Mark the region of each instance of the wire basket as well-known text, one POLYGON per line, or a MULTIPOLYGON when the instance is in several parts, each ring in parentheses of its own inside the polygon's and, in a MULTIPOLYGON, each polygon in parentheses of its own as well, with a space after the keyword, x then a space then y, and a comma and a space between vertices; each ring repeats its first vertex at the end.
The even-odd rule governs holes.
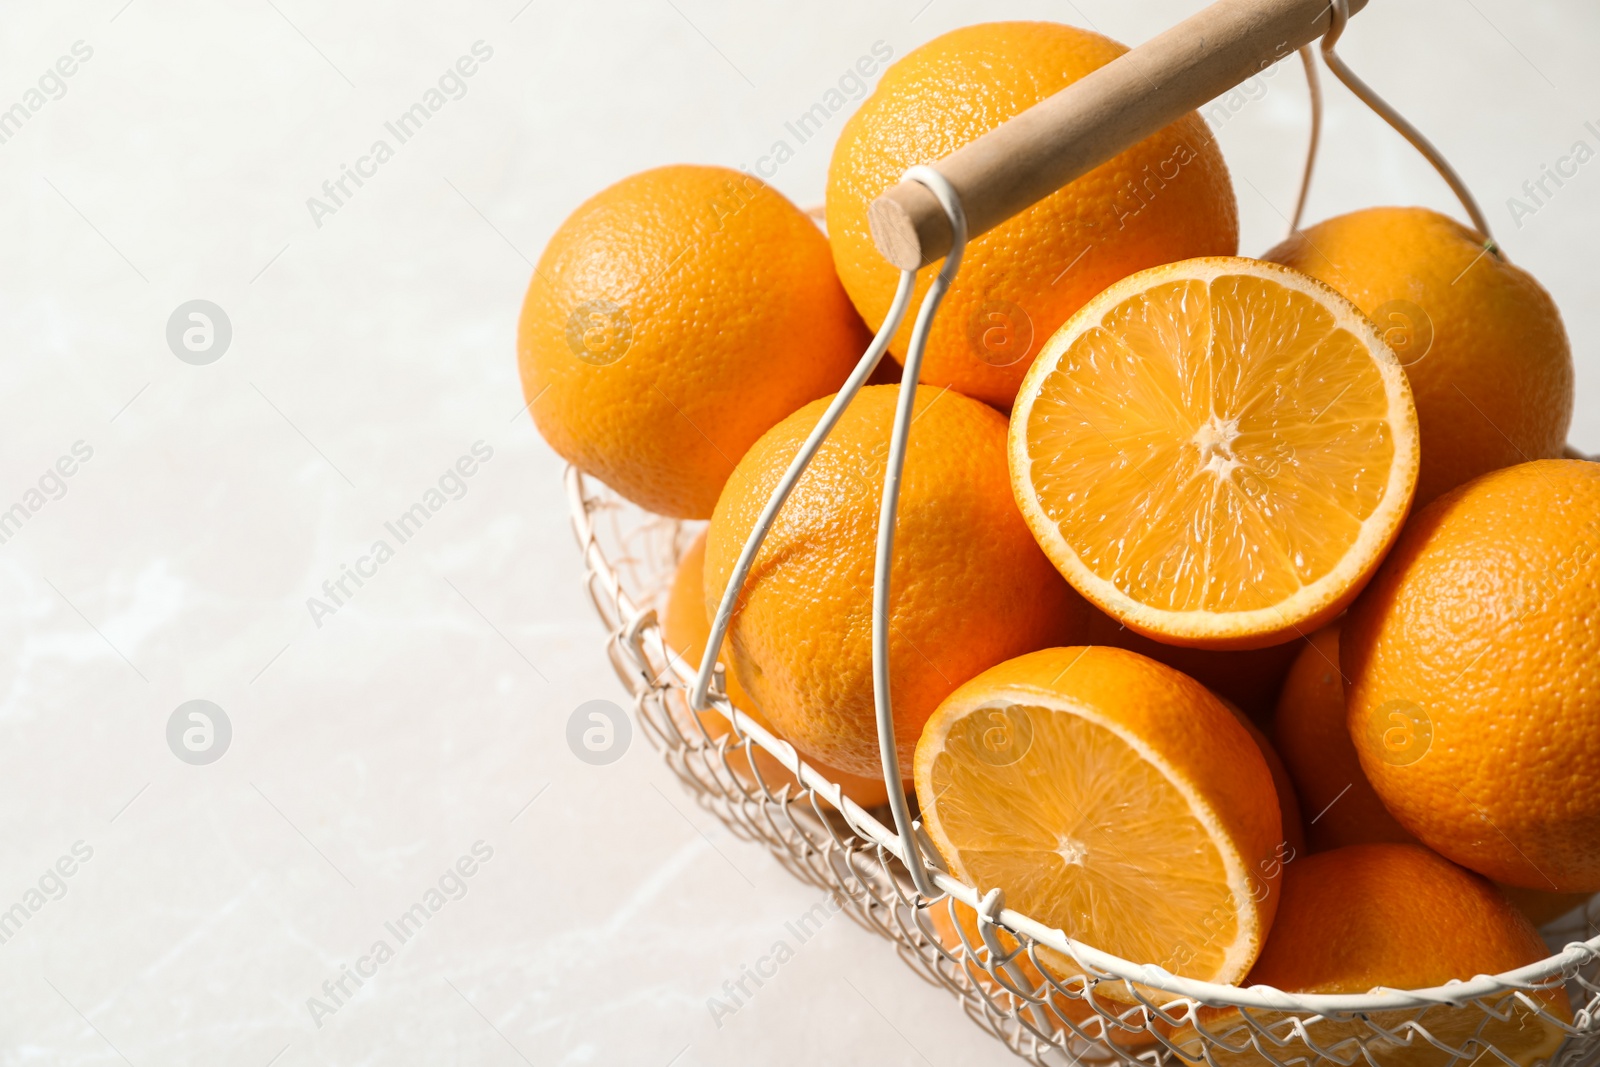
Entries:
POLYGON ((1295 36, 1311 87, 1313 130, 1291 231, 1299 226, 1320 140, 1321 98, 1309 42, 1319 34, 1327 68, 1426 157, 1455 193, 1485 240, 1484 254, 1501 255, 1470 192, 1435 147, 1345 66, 1334 47, 1349 17, 1365 0, 1226 0, 1141 48, 1145 63, 1108 64, 1098 89, 1079 92, 1048 118, 986 133, 991 151, 958 150, 934 167, 913 167, 883 201, 899 197, 889 237, 877 246, 902 272, 898 291, 876 338, 780 481, 730 578, 699 665, 687 663, 667 648, 658 621, 659 603, 696 529, 640 511, 572 468, 566 487, 591 597, 606 627, 608 658, 631 695, 641 729, 696 798, 741 838, 762 842, 796 876, 830 893, 855 922, 887 938, 914 971, 953 992, 970 1018, 1032 1063, 1208 1064, 1214 1067, 1310 1064, 1439 1067, 1502 1063, 1512 1067, 1600 1065, 1600 894, 1543 930, 1550 956, 1504 975, 1472 977, 1435 988, 1348 994, 1289 994, 1265 986, 1233 987, 1189 979, 1088 946, 1007 907, 1000 889, 983 892, 950 875, 911 814, 911 799, 892 787, 886 807, 865 811, 782 740, 728 702, 715 654, 760 541, 806 464, 873 369, 910 307, 918 265, 945 258, 915 317, 885 476, 874 588, 874 694, 886 782, 899 782, 888 685, 885 619, 899 480, 926 331, 969 239, 1084 171, 1084 153, 1039 151, 1041 137, 1066 145, 1127 130, 1138 124, 1131 113, 1181 89, 1203 100, 1202 86, 1237 85, 1240 55, 1267 47, 1279 30, 1295 36), (1023 195, 988 164, 1008 155, 994 146, 1032 138, 1022 157, 1051 161, 1052 170, 1023 195), (1154 88, 1141 71, 1179 65, 1189 74, 1154 88), (1548 1007, 1557 989, 1564 989, 1573 1012, 1570 1023, 1548 1007), (1114 95, 1123 111, 1093 105, 1097 93, 1114 95), (1063 956, 1077 971, 1063 978, 1063 956))
POLYGON ((935 870, 940 895, 920 894, 900 858, 900 840, 884 809, 862 810, 799 758, 795 750, 730 705, 716 686, 713 706, 733 723, 733 731, 714 736, 688 708, 696 670, 665 645, 657 617, 678 561, 700 526, 664 519, 627 504, 596 481, 569 468, 565 482, 574 529, 584 558, 586 586, 607 631, 606 650, 618 677, 632 695, 636 722, 696 799, 740 838, 761 843, 795 876, 828 892, 857 923, 889 940, 912 970, 951 991, 971 1019, 1029 1062, 1053 1067, 1078 1062, 1162 1065, 1201 1061, 1218 1065, 1323 1063, 1384 1065, 1398 1045, 1444 1067, 1517 1062, 1473 1032, 1493 1020, 1537 1014, 1567 1035, 1558 1051, 1538 1061, 1557 1067, 1600 1065, 1600 895, 1542 930, 1553 955, 1515 972, 1428 989, 1341 996, 1284 994, 1264 987, 1241 988, 1188 980, 1101 953, 1000 906, 998 890, 985 894, 935 870), (1573 1023, 1554 1018, 1534 994, 1564 984, 1572 1004, 1573 1023), (1066 953, 1083 969, 1083 976, 1060 980, 1041 964, 1040 949, 1066 953), (788 768, 799 782, 772 782, 758 750, 788 768), (1463 1029, 1461 1006, 1476 1025, 1463 1029))

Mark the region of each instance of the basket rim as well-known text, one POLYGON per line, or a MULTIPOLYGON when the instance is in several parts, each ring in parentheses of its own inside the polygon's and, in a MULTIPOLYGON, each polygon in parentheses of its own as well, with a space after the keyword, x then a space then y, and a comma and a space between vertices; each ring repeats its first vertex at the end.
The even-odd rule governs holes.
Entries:
MULTIPOLYGON (((1568 943, 1563 950, 1530 964, 1494 975, 1480 975, 1432 987, 1351 994, 1290 993, 1267 985, 1235 986, 1182 977, 1155 965, 1134 962, 1076 940, 1011 908, 1000 908, 995 915, 996 924, 1071 957, 1092 972, 1091 981, 1107 976, 1187 999, 1205 1007, 1287 1012, 1305 1015, 1339 1015, 1453 1005, 1516 994, 1564 983, 1582 968, 1600 959, 1600 936, 1568 943)), ((625 587, 597 537, 589 515, 605 502, 589 485, 604 483, 568 464, 564 476, 571 520, 581 551, 593 577, 599 578, 624 622, 613 636, 625 636, 630 643, 649 642, 668 666, 654 684, 687 691, 694 684, 696 669, 666 648, 654 610, 641 610, 625 587)), ((805 762, 795 749, 720 696, 714 706, 735 724, 739 732, 783 764, 804 784, 828 800, 865 842, 905 862, 898 833, 844 795, 839 787, 805 762)), ((977 909, 986 895, 940 868, 930 867, 929 874, 942 893, 977 909)), ((943 898, 928 898, 910 888, 911 904, 924 908, 943 898)), ((1595 1029, 1595 1020, 1579 1018, 1572 1024, 1580 1030, 1595 1029)), ((607 487, 617 501, 636 507, 607 487)))

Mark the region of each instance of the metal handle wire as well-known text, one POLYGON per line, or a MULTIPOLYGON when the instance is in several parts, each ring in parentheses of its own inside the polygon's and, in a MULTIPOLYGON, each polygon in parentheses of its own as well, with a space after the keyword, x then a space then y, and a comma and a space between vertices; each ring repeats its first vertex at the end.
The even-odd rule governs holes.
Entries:
POLYGON ((1315 53, 1308 44, 1298 50, 1307 80, 1311 108, 1309 142, 1299 191, 1289 229, 1290 238, 1299 231, 1308 199, 1319 151, 1323 121, 1323 96, 1317 70, 1315 53))
POLYGON ((759 516, 737 560, 716 612, 690 697, 692 710, 701 711, 709 707, 708 694, 726 631, 757 553, 782 507, 816 452, 832 431, 837 422, 878 364, 902 321, 909 306, 915 283, 915 272, 903 272, 887 316, 860 361, 791 462, 759 516))
MULTIPOLYGON (((1364 104, 1407 140, 1430 164, 1452 190, 1476 229, 1485 238, 1485 249, 1504 260, 1504 252, 1494 239, 1487 220, 1467 185, 1437 147, 1353 71, 1335 49, 1349 21, 1349 0, 1330 0, 1330 26, 1319 44, 1323 61, 1341 82, 1364 104)), ((1323 99, 1310 46, 1300 49, 1311 96, 1311 131, 1310 144, 1294 215, 1290 227, 1290 237, 1298 232, 1313 176, 1320 143, 1323 113, 1323 99)))
MULTIPOLYGON (((950 218, 953 236, 952 249, 921 303, 905 359, 903 379, 892 430, 881 502, 874 572, 872 646, 875 712, 881 761, 902 854, 918 891, 930 897, 939 895, 928 874, 900 774, 890 691, 888 634, 893 550, 899 495, 920 367, 933 317, 959 268, 966 241, 966 222, 959 198, 947 180, 929 166, 909 168, 902 179, 918 181, 931 190, 950 218)), ((778 514, 807 466, 877 365, 904 318, 915 287, 916 271, 903 271, 889 311, 862 358, 789 465, 748 536, 717 608, 690 696, 690 707, 697 712, 709 708, 709 691, 727 629, 756 556, 778 514)))
MULTIPOLYGON (((881 759, 893 814, 907 865, 919 893, 936 895, 910 818, 909 805, 900 775, 890 690, 889 631, 893 550, 900 488, 921 367, 933 316, 958 271, 967 240, 967 225, 959 196, 947 180, 930 166, 916 166, 905 172, 904 179, 917 181, 931 190, 949 218, 952 232, 951 249, 921 304, 908 347, 892 432, 882 495, 874 573, 872 639, 874 698, 881 759)), ((902 277, 914 280, 915 272, 905 271, 902 277)))

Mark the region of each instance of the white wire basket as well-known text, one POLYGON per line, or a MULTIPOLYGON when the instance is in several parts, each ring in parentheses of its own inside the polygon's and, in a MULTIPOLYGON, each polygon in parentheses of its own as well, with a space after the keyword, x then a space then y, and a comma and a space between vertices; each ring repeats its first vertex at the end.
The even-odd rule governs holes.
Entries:
POLYGON ((678 559, 702 526, 662 519, 626 503, 595 480, 569 468, 566 485, 573 526, 583 555, 586 586, 607 631, 606 649, 643 732, 697 801, 741 839, 761 843, 795 876, 828 892, 858 924, 886 939, 914 972, 951 992, 971 1019, 1028 1062, 1054 1067, 1077 1062, 1161 1065, 1261 1063, 1282 1067, 1304 1063, 1384 1066, 1396 1045, 1432 1049, 1441 1067, 1516 1062, 1478 1037, 1444 1039, 1429 1030, 1430 1020, 1452 1007, 1469 1006, 1486 1025, 1515 1011, 1537 1013, 1568 1036, 1548 1062, 1553 1067, 1600 1065, 1600 896, 1541 930, 1553 952, 1546 960, 1510 973, 1428 989, 1341 996, 1284 994, 1261 986, 1242 988, 1188 980, 1108 955, 999 906, 996 892, 984 896, 941 871, 932 872, 940 894, 920 894, 902 861, 900 840, 886 808, 864 810, 714 689, 714 707, 733 722, 733 731, 714 736, 688 708, 696 670, 666 647, 658 620, 678 559), (1069 955, 1084 971, 1082 978, 1056 979, 1035 957, 1041 947, 1069 955), (1554 1018, 1533 994, 1564 983, 1572 1006, 1573 1022, 1554 1018), (788 768, 800 784, 767 781, 758 749, 788 768), (1208 1022, 1205 1009, 1244 1008, 1225 1025, 1208 1022), (1337 1024, 1337 1040, 1323 1043, 1315 1025, 1325 1020, 1337 1024))
MULTIPOLYGON (((893 787, 886 807, 865 811, 783 741, 728 702, 715 660, 739 590, 767 527, 837 417, 873 370, 910 305, 918 262, 946 260, 916 316, 885 476, 874 593, 875 696, 886 782, 899 782, 887 688, 886 610, 899 480, 926 331, 969 239, 1094 163, 1084 153, 1049 156, 1051 175, 1022 196, 985 163, 1006 155, 963 150, 930 167, 913 167, 902 183, 904 240, 878 243, 903 272, 895 301, 868 351, 785 474, 736 565, 697 666, 669 651, 657 619, 678 561, 699 527, 646 514, 575 469, 566 474, 571 516, 585 562, 587 588, 606 628, 610 663, 632 696, 638 725, 697 800, 741 838, 762 843, 794 875, 829 892, 853 920, 889 940, 913 971, 953 992, 969 1017, 1029 1062, 1289 1067, 1299 1064, 1447 1067, 1500 1063, 1513 1067, 1600 1067, 1600 894, 1542 930, 1551 955, 1536 963, 1496 976, 1465 976, 1442 987, 1350 994, 1290 994, 1264 986, 1234 987, 1182 978, 1155 966, 1116 957, 1006 907, 1001 890, 968 886, 939 866, 939 856, 913 819, 912 799, 893 787), (1546 1001, 1558 987, 1566 992, 1572 1020, 1555 1015, 1546 1001), (1042 951, 1069 957, 1080 973, 1062 978, 1059 958, 1047 966, 1042 951), (1562 1040, 1513 1047, 1535 1027, 1562 1040), (707 729, 707 711, 732 723, 707 729)), ((1192 95, 1237 82, 1241 70, 1225 41, 1262 48, 1278 29, 1296 36, 1312 90, 1312 137, 1292 229, 1304 208, 1320 133, 1321 103, 1309 41, 1319 34, 1327 68, 1433 163, 1485 239, 1485 253, 1501 254, 1466 186, 1435 148, 1340 61, 1334 48, 1348 18, 1365 0, 1226 0, 1139 50, 1147 63, 1123 65, 1121 89, 1108 90, 1132 112, 1189 84, 1192 95), (1142 71, 1188 64, 1186 75, 1150 93, 1142 71)), ((1115 74, 1056 114, 1051 136, 1092 140, 1087 122, 1136 125, 1133 118, 1081 105, 1119 77, 1115 74)))

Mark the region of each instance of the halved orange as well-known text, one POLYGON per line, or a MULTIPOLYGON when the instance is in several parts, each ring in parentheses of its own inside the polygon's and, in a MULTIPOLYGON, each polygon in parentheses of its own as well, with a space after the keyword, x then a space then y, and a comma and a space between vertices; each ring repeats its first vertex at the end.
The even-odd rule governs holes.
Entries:
MULTIPOLYGON (((953 873, 982 892, 1003 889, 1007 906, 1094 948, 1190 978, 1228 983, 1244 977, 1265 940, 1276 905, 1275 888, 1282 864, 1280 815, 1272 776, 1259 747, 1233 713, 1199 683, 1153 660, 1118 648, 1086 646, 1038 651, 997 665, 954 691, 930 718, 915 750, 914 781, 928 835, 953 873)), ((1039 960, 1058 977, 1084 972, 1063 953, 1040 947, 1039 960)), ((1104 983, 1101 989, 1118 1000, 1122 983, 1104 983)))
POLYGON ((1415 487, 1419 461, 1416 411, 1403 369, 1368 318, 1336 291, 1291 269, 1244 258, 1206 258, 1173 263, 1130 276, 1094 297, 1053 336, 1027 374, 1013 411, 1009 437, 1012 485, 1027 522, 1056 567, 1081 593, 1131 629, 1166 643, 1212 648, 1250 648, 1275 644, 1315 629, 1341 612, 1369 578, 1400 528, 1415 487))

